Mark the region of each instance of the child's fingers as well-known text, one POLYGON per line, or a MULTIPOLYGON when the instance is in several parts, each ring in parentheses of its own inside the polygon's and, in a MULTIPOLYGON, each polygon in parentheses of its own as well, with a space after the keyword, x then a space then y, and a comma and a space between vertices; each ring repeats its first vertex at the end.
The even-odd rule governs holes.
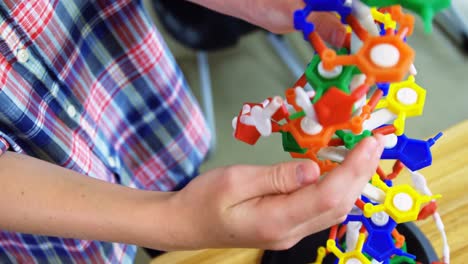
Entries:
POLYGON ((261 166, 239 165, 228 167, 226 175, 229 182, 229 189, 231 192, 231 197, 235 203, 263 196, 279 194, 287 194, 295 191, 304 186, 315 182, 319 176, 319 169, 316 163, 309 161, 292 161, 269 166, 261 166))
POLYGON ((352 207, 356 198, 361 192, 363 188, 373 174, 377 165, 383 146, 382 139, 369 138, 357 145, 342 164, 327 175, 324 180, 317 184, 299 190, 282 200, 275 206, 285 214, 286 223, 294 227, 312 221, 316 221, 317 217, 320 216, 320 222, 329 223, 346 215, 352 207))
POLYGON ((292 235, 302 237, 342 222, 353 206, 355 201, 360 195, 364 186, 375 172, 378 163, 383 149, 383 137, 379 135, 376 140, 370 139, 366 140, 360 144, 349 154, 344 163, 328 175, 324 181, 320 183, 319 190, 331 194, 323 197, 324 206, 322 209, 323 213, 319 216, 309 220, 296 228, 292 235))
POLYGON ((334 46, 339 47, 343 46, 345 40, 346 34, 346 29, 339 19, 336 15, 330 12, 314 12, 309 17, 310 21, 314 23, 316 30, 323 39, 327 42, 334 46))

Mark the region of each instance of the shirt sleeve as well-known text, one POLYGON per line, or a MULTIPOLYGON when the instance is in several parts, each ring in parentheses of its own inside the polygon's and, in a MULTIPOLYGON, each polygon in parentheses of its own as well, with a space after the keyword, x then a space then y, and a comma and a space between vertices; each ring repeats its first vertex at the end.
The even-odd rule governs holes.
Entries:
POLYGON ((10 150, 21 153, 22 151, 21 149, 11 138, 1 131, 0 132, 0 156, 6 152, 8 150, 10 150))

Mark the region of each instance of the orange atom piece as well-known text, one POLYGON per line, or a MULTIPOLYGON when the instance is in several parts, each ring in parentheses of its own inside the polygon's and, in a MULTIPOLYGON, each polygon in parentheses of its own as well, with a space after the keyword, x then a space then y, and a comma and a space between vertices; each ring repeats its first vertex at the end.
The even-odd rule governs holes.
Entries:
POLYGON ((317 154, 317 152, 321 149, 319 148, 312 148, 314 149, 310 149, 305 153, 303 154, 294 152, 290 152, 290 154, 292 158, 296 158, 309 159, 313 161, 319 166, 321 174, 328 172, 332 170, 339 164, 330 160, 322 160, 318 159, 317 154))
MULTIPOLYGON (((295 110, 297 111, 301 111, 302 108, 297 105, 296 102, 295 98, 296 98, 295 88, 287 88, 285 92, 286 102, 287 100, 288 104, 292 105, 295 110)), ((304 75, 303 75, 304 77, 306 76, 304 75)))
POLYGON ((404 13, 401 6, 398 6, 394 5, 396 6, 391 6, 379 9, 380 12, 390 14, 392 19, 400 25, 400 28, 406 28, 408 29, 407 36, 411 36, 413 34, 414 30, 414 24, 415 20, 413 16, 409 14, 404 13))
POLYGON ((368 83, 381 82, 398 82, 404 79, 415 57, 415 52, 409 45, 404 42, 405 35, 410 31, 410 27, 401 27, 397 34, 392 30, 387 30, 386 35, 382 36, 370 36, 354 16, 350 15, 347 19, 349 24, 358 37, 363 41, 363 45, 356 54, 346 55, 337 55, 333 49, 326 47, 323 41, 317 33, 311 33, 308 38, 321 57, 324 69, 331 71, 337 66, 356 65, 369 79, 368 83))

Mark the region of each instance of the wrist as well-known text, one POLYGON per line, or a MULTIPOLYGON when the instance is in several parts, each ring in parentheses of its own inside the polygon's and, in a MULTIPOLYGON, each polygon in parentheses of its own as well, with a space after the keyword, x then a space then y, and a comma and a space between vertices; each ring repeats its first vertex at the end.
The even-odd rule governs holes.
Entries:
POLYGON ((213 216, 211 211, 212 207, 208 202, 201 202, 196 194, 198 191, 194 191, 192 187, 190 191, 184 190, 178 192, 164 193, 164 197, 158 195, 154 199, 152 205, 149 205, 150 215, 146 215, 145 219, 146 231, 145 247, 168 251, 181 250, 193 250, 216 247, 217 243, 216 238, 216 224, 212 223, 213 216), (151 232, 147 232, 150 227, 151 232), (201 204, 205 206, 197 206, 201 204))
POLYGON ((174 231, 177 220, 176 210, 171 205, 172 197, 177 193, 173 192, 145 191, 140 191, 139 197, 133 200, 129 210, 133 210, 135 214, 124 214, 130 224, 128 228, 128 237, 132 237, 135 241, 129 241, 129 243, 149 248, 160 250, 170 250, 175 249, 171 237, 174 231))

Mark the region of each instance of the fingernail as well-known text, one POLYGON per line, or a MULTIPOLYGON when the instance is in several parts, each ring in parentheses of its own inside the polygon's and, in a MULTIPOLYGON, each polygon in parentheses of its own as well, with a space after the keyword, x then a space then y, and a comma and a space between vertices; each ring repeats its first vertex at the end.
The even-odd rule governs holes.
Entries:
POLYGON ((296 168, 296 175, 297 181, 300 187, 301 186, 304 184, 306 176, 305 175, 305 170, 303 164, 299 164, 296 168))
POLYGON ((370 137, 369 140, 370 138, 369 143, 369 147, 374 149, 378 147, 378 142, 376 138, 377 137, 370 137))
POLYGON ((373 136, 375 137, 379 147, 383 147, 385 144, 385 138, 384 136, 380 134, 377 134, 373 136))
POLYGON ((376 154, 374 155, 378 155, 379 158, 381 158, 382 153, 384 149, 386 141, 386 139, 383 135, 377 134, 376 137, 376 139, 378 146, 376 149, 376 154))

